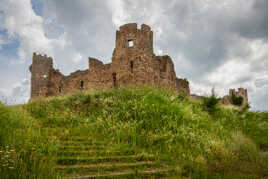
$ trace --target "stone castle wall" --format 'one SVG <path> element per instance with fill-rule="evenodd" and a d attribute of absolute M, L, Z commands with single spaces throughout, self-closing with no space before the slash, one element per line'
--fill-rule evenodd
<path fill-rule="evenodd" d="M 53 68 L 53 62 L 52 58 L 45 56 L 33 54 L 33 62 L 30 68 L 32 74 L 31 79 L 31 98 L 44 97 L 70 93 L 79 90 L 102 89 L 115 88 L 129 86 L 133 86 L 137 87 L 148 86 L 167 88 L 178 91 L 183 91 L 187 94 L 190 94 L 189 84 L 187 80 L 177 78 L 174 69 L 174 65 L 171 58 L 168 56 L 156 56 L 153 51 L 153 33 L 148 25 L 143 24 L 139 30 L 136 23 L 122 25 L 118 31 L 116 31 L 116 46 L 113 53 L 112 62 L 108 64 L 104 64 L 99 60 L 91 57 L 88 59 L 89 65 L 89 69 L 82 71 L 79 70 L 66 76 Z"/>

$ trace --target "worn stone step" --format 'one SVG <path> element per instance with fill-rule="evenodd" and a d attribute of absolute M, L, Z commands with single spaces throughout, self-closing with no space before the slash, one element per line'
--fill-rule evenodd
<path fill-rule="evenodd" d="M 107 147 L 99 145 L 94 145 L 78 146 L 70 146 L 72 145 L 68 146 L 68 145 L 66 146 L 61 146 L 59 147 L 59 151 L 64 151 L 68 150 L 68 151 L 72 150 L 77 151 L 81 150 L 79 151 L 84 150 L 103 150 Z"/>
<path fill-rule="evenodd" d="M 124 179 L 129 178 L 131 179 L 136 178 L 160 178 L 174 175 L 174 169 L 164 168 L 153 168 L 151 169 L 131 169 L 119 171 L 110 172 L 106 173 L 95 174 L 81 175 L 72 176 L 64 177 L 64 179 L 81 179 L 100 178 L 120 178 Z"/>
<path fill-rule="evenodd" d="M 57 164 L 62 165 L 67 165 L 84 164 L 92 164 L 104 162 L 125 162 L 144 161 L 151 161 L 155 159 L 153 156 L 137 155 L 129 155 L 125 156 L 115 156 L 97 157 L 62 157 L 58 157 L 57 162 Z"/>
<path fill-rule="evenodd" d="M 61 150 L 63 151 L 59 151 L 57 154 L 58 157 L 62 156 L 66 156 L 70 157 L 75 156 L 82 156 L 80 157 L 87 156 L 107 156 L 111 155 L 115 156 L 128 155 L 134 155 L 135 153 L 136 152 L 131 150 L 129 151 L 117 151 L 101 150 L 85 150 L 71 151 Z"/>
<path fill-rule="evenodd" d="M 89 141 L 89 142 L 93 141 L 94 143 L 94 141 L 99 142 L 99 140 L 93 139 L 87 136 L 82 136 L 76 135 L 78 136 L 66 136 L 60 137 L 60 140 L 63 141 Z"/>
<path fill-rule="evenodd" d="M 107 145 L 106 143 L 99 141 L 63 141 L 59 144 L 65 146 L 74 146 L 89 145 Z"/>
<path fill-rule="evenodd" d="M 126 163 L 121 163 L 123 162 L 115 163 L 103 163 L 87 165 L 59 165 L 56 167 L 56 171 L 59 173 L 66 174 L 64 175 L 72 174 L 76 174 L 76 173 L 80 175 L 83 174 L 91 174 L 96 173 L 94 174 L 104 173 L 110 171 L 117 171 L 129 169 L 143 169 L 148 168 L 146 169 L 159 167 L 162 165 L 158 162 L 146 161 L 140 161 L 142 162 Z"/>

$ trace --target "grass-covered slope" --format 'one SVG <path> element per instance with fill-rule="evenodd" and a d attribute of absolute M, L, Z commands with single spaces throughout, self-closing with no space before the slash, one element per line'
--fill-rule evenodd
<path fill-rule="evenodd" d="M 180 178 L 188 177 L 193 178 L 259 178 L 268 176 L 268 163 L 262 152 L 268 150 L 268 113 L 247 112 L 218 106 L 211 111 L 200 101 L 194 101 L 183 95 L 168 91 L 151 89 L 119 89 L 87 93 L 79 93 L 69 96 L 37 100 L 23 106 L 9 107 L 0 104 L 0 172 L 4 178 L 11 178 L 15 176 L 19 178 L 56 178 L 68 176 L 84 175 L 90 177 L 101 175 L 108 177 L 115 176 L 124 178 L 128 177 L 133 178 L 155 177 Z"/>

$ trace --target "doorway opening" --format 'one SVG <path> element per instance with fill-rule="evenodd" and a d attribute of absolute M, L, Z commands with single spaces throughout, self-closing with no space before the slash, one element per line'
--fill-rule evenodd
<path fill-rule="evenodd" d="M 84 81 L 80 81 L 80 88 L 83 89 L 84 89 Z"/>
<path fill-rule="evenodd" d="M 60 93 L 62 93 L 62 88 L 63 87 L 59 86 L 58 91 Z"/>

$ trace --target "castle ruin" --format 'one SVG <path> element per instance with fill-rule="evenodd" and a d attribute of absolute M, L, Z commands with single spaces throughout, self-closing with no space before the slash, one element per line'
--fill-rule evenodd
<path fill-rule="evenodd" d="M 107 64 L 103 64 L 100 60 L 93 58 L 88 58 L 89 68 L 83 71 L 78 70 L 78 71 L 72 73 L 68 76 L 63 75 L 60 71 L 53 68 L 53 59 L 50 57 L 39 55 L 35 53 L 33 54 L 32 65 L 30 66 L 31 78 L 31 99 L 41 97 L 45 97 L 71 93 L 78 90 L 103 89 L 132 86 L 139 87 L 148 86 L 166 88 L 190 94 L 189 83 L 186 79 L 177 78 L 175 73 L 173 61 L 169 56 L 155 56 L 153 49 L 153 32 L 148 25 L 143 24 L 139 30 L 136 23 L 131 23 L 120 27 L 119 31 L 116 31 L 116 46 L 114 50 L 111 63 Z"/>
<path fill-rule="evenodd" d="M 221 104 L 229 105 L 232 104 L 232 99 L 231 101 L 232 95 L 235 95 L 236 97 L 240 97 L 239 96 L 243 98 L 243 100 L 241 106 L 243 106 L 247 104 L 248 104 L 248 98 L 247 89 L 242 88 L 238 88 L 238 91 L 237 91 L 234 89 L 229 89 L 229 95 L 224 96 L 221 100 L 221 102 L 220 100 Z"/>
<path fill-rule="evenodd" d="M 120 87 L 142 87 L 146 86 L 166 88 L 190 95 L 189 82 L 185 79 L 176 78 L 173 61 L 169 56 L 155 56 L 153 49 L 153 32 L 149 26 L 144 24 L 143 24 L 139 30 L 136 23 L 122 25 L 116 33 L 116 46 L 114 50 L 111 63 L 103 64 L 100 60 L 89 57 L 88 59 L 89 67 L 87 70 L 74 72 L 67 76 L 63 75 L 60 71 L 53 68 L 53 59 L 45 55 L 33 54 L 32 65 L 30 66 L 31 78 L 31 99 L 68 94 L 80 90 L 119 88 Z M 229 90 L 229 94 L 223 97 L 220 102 L 222 104 L 228 105 L 232 104 L 231 98 L 232 94 L 243 97 L 243 105 L 248 104 L 248 99 L 247 90 L 243 88 L 239 88 L 236 92 L 234 88 Z M 201 99 L 201 96 L 192 94 L 191 96 L 197 99 Z"/>

